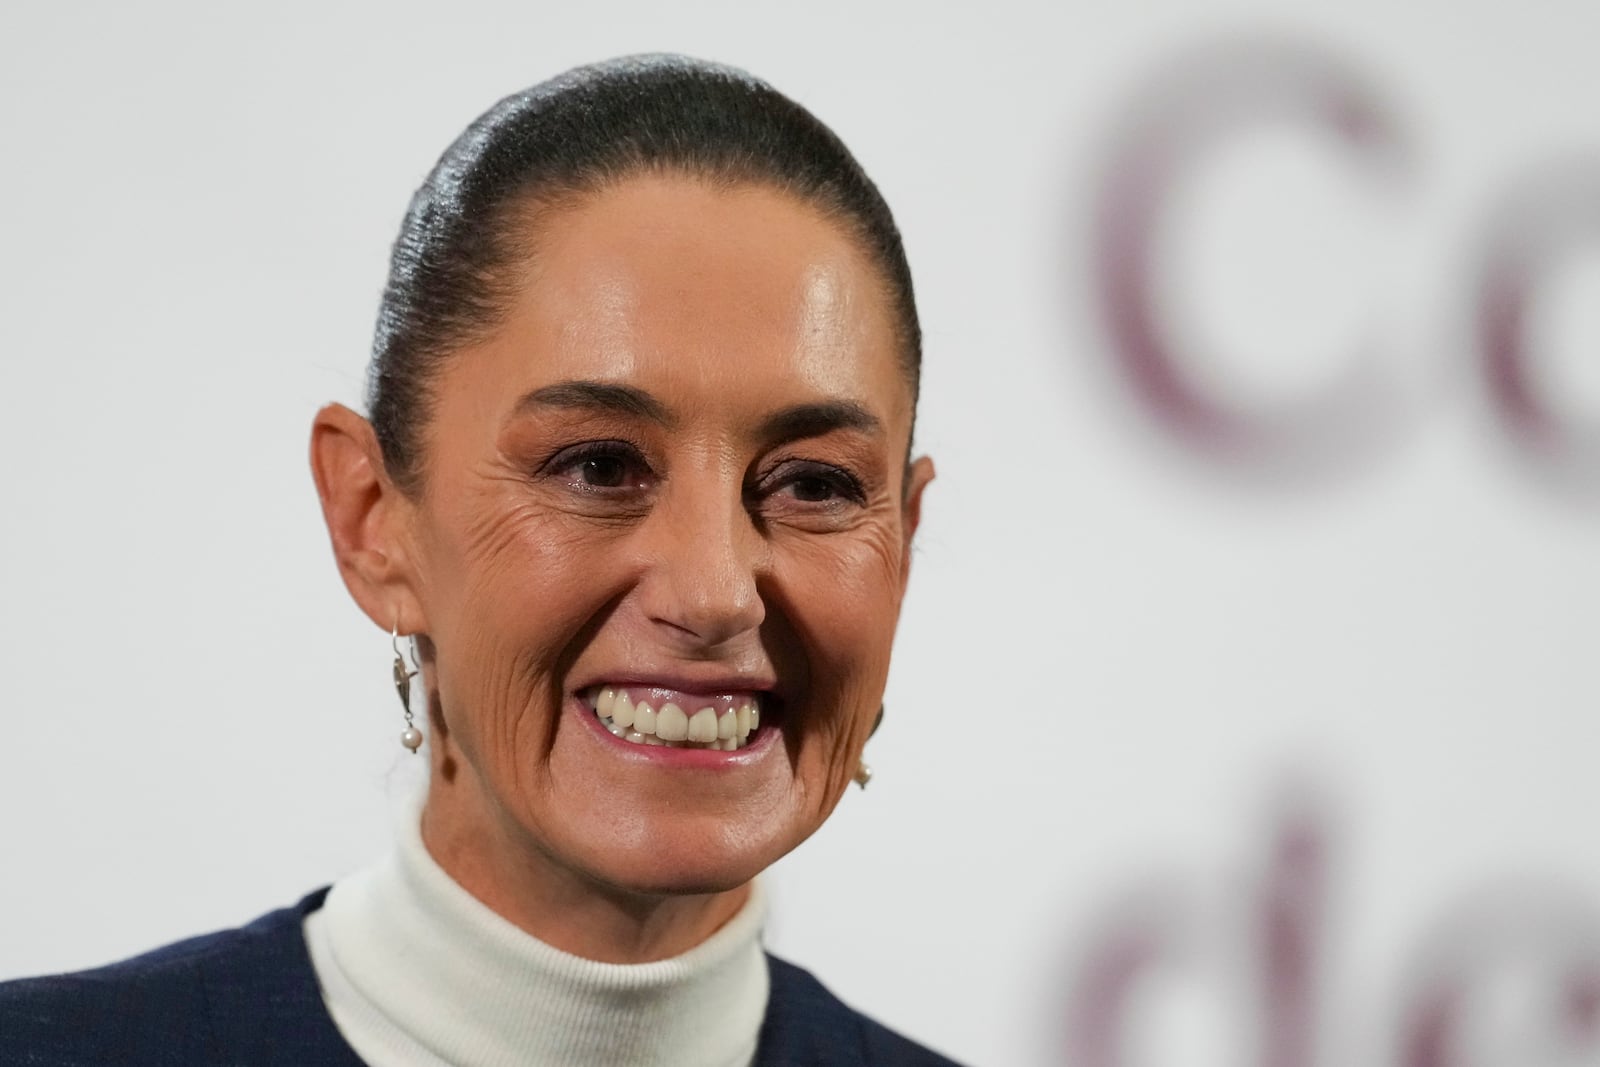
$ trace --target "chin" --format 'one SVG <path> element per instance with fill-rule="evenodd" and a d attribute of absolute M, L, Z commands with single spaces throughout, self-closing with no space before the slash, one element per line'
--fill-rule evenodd
<path fill-rule="evenodd" d="M 729 827 L 725 819 L 679 819 L 682 824 L 661 828 L 661 820 L 641 821 L 637 833 L 629 834 L 626 840 L 609 842 L 610 847 L 593 851 L 580 862 L 596 880 L 624 892 L 649 896 L 717 894 L 743 887 L 803 841 L 810 833 L 783 832 L 775 827 L 747 828 Z"/>
<path fill-rule="evenodd" d="M 835 790 L 810 785 L 832 778 L 811 752 L 811 760 L 791 756 L 796 739 L 786 736 L 780 704 L 764 699 L 765 720 L 731 751 L 641 745 L 615 735 L 595 712 L 594 701 L 570 700 L 544 776 L 520 782 L 521 822 L 548 855 L 597 884 L 640 895 L 715 894 L 742 887 L 818 830 L 832 807 Z"/>

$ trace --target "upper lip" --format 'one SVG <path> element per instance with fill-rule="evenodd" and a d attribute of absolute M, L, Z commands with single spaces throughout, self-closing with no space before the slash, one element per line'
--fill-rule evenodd
<path fill-rule="evenodd" d="M 766 674 L 707 673 L 674 671 L 650 672 L 631 670 L 596 675 L 576 688 L 579 693 L 598 687 L 620 687 L 624 686 L 657 688 L 701 696 L 761 692 L 774 692 L 777 680 Z"/>

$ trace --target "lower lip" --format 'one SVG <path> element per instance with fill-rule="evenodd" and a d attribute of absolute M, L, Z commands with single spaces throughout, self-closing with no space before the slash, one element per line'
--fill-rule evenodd
<path fill-rule="evenodd" d="M 732 752 L 706 749 L 637 744 L 618 737 L 605 728 L 591 706 L 580 695 L 569 695 L 569 710 L 586 722 L 591 733 L 621 755 L 664 767 L 681 768 L 725 769 L 746 766 L 758 760 L 772 747 L 781 731 L 773 724 L 764 721 L 745 745 Z"/>

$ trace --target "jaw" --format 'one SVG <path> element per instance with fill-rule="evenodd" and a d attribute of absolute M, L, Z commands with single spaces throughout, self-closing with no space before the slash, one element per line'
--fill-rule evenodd
<path fill-rule="evenodd" d="M 848 775 L 833 773 L 826 737 L 798 734 L 801 711 L 769 695 L 763 716 L 748 745 L 732 751 L 645 745 L 615 737 L 585 699 L 569 695 L 550 768 L 552 783 L 576 803 L 562 805 L 564 837 L 587 857 L 583 865 L 610 885 L 666 894 L 721 892 L 744 884 L 810 837 L 833 810 L 848 783 Z"/>
<path fill-rule="evenodd" d="M 730 752 L 719 748 L 642 744 L 615 736 L 596 713 L 600 692 L 550 694 L 560 709 L 541 752 L 535 750 L 533 733 L 513 728 L 504 745 L 487 745 L 484 738 L 457 737 L 448 754 L 459 763 L 455 774 L 441 775 L 437 764 L 430 787 L 428 844 L 451 875 L 500 913 L 554 945 L 556 940 L 541 918 L 587 908 L 585 894 L 606 902 L 605 909 L 646 917 L 668 900 L 680 900 L 669 912 L 722 907 L 712 902 L 735 892 L 815 832 L 838 799 L 826 762 L 827 738 L 797 734 L 802 709 L 791 709 L 771 691 L 756 694 L 762 707 L 743 743 Z M 718 727 L 746 694 L 724 691 L 707 705 L 720 709 Z M 549 724 L 549 712 L 525 718 L 525 725 Z"/>

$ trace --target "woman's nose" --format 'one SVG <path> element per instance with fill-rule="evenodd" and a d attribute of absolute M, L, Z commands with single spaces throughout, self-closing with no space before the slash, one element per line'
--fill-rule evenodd
<path fill-rule="evenodd" d="M 650 516 L 648 523 L 652 540 L 651 569 L 645 580 L 646 610 L 652 620 L 702 650 L 726 646 L 746 634 L 753 634 L 765 618 L 765 607 L 758 588 L 758 577 L 764 565 L 766 544 L 744 507 L 740 486 L 710 485 L 690 491 L 684 490 Z"/>

